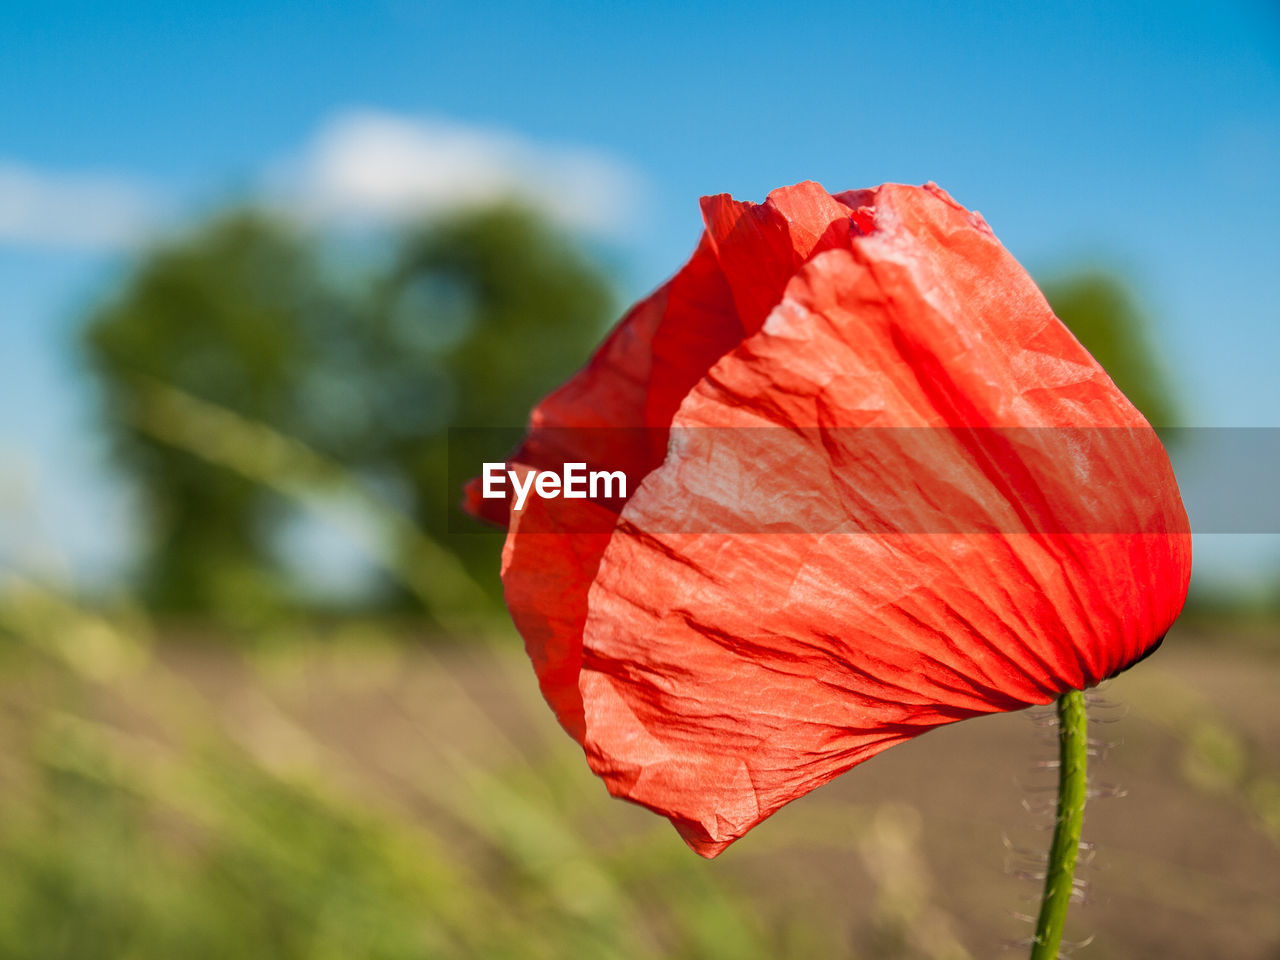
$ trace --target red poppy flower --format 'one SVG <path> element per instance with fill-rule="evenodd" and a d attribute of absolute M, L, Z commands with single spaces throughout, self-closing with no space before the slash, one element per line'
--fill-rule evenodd
<path fill-rule="evenodd" d="M 668 816 L 695 851 L 712 857 L 780 807 L 886 748 L 956 719 L 1050 702 L 1063 692 L 1096 684 L 1152 652 L 1181 610 L 1189 578 L 1191 536 L 1168 458 L 1143 418 L 1051 311 L 1037 287 L 981 220 L 937 188 L 894 185 L 834 195 L 808 182 L 773 192 L 761 206 L 719 195 L 702 200 L 706 231 L 687 266 L 625 317 L 582 370 L 533 410 L 528 437 L 509 464 L 518 474 L 571 460 L 627 474 L 629 496 L 622 500 L 530 498 L 518 512 L 467 488 L 472 511 L 509 525 L 501 566 L 506 598 L 550 706 L 612 792 Z"/>

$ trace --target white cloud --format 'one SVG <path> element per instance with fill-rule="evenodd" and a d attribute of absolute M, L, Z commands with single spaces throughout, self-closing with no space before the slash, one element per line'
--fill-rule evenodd
<path fill-rule="evenodd" d="M 278 167 L 271 178 L 287 200 L 306 214 L 325 218 L 394 221 L 514 199 L 529 204 L 567 225 L 605 233 L 620 231 L 623 219 L 635 214 L 640 178 L 620 162 L 588 149 L 541 144 L 512 133 L 437 119 L 413 118 L 371 111 L 341 113 L 325 124 L 300 157 Z"/>
<path fill-rule="evenodd" d="M 123 179 L 101 175 L 63 174 L 40 171 L 0 160 L 0 242 L 29 247 L 68 248 L 95 250 L 120 248 L 135 243 L 154 220 L 155 206 L 149 194 L 136 184 Z"/>
<path fill-rule="evenodd" d="M 450 121 L 366 110 L 341 112 L 322 124 L 315 136 L 290 158 L 265 168 L 259 200 L 284 206 L 289 213 L 322 222 L 388 223 L 510 200 L 526 203 L 569 227 L 605 234 L 630 233 L 641 204 L 642 179 L 622 162 L 589 148 L 549 145 L 509 132 Z M 159 203 L 160 193 L 144 182 L 89 172 L 54 172 L 0 158 L 0 244 L 33 248 L 100 251 L 127 248 L 172 223 L 173 205 Z"/>

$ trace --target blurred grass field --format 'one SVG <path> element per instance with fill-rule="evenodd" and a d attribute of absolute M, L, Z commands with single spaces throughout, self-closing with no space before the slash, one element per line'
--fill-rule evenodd
<path fill-rule="evenodd" d="M 0 956 L 19 958 L 523 958 L 984 957 L 1017 954 L 1031 927 L 1013 915 L 1035 911 L 1034 855 L 1047 844 L 1048 730 L 1023 713 L 963 722 L 895 748 L 779 813 L 713 863 L 688 851 L 663 819 L 608 797 L 539 699 L 531 673 L 512 636 L 499 627 L 470 642 L 408 636 L 394 623 L 366 619 L 305 626 L 234 647 L 208 637 L 162 636 L 137 612 L 90 613 L 29 582 L 11 581 L 0 610 Z M 1158 655 L 1107 685 L 1094 731 L 1113 746 L 1093 769 L 1094 784 L 1123 787 L 1126 796 L 1095 798 L 1086 814 L 1088 904 L 1074 909 L 1067 932 L 1095 957 L 1275 958 L 1280 949 L 1280 732 L 1273 723 L 1280 664 L 1271 647 L 1175 632 Z"/>

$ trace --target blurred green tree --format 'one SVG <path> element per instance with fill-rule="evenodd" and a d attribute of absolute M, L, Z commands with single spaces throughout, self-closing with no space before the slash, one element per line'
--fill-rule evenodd
<path fill-rule="evenodd" d="M 325 289 L 305 238 L 257 212 L 240 211 L 222 215 L 192 232 L 146 252 L 118 295 L 94 310 L 83 333 L 89 365 L 101 383 L 106 425 L 119 459 L 136 488 L 144 513 L 143 553 L 137 577 L 143 595 L 153 608 L 169 613 L 200 614 L 234 605 L 272 603 L 281 591 L 280 576 L 263 548 L 279 512 L 256 484 L 160 440 L 138 425 L 142 383 L 158 380 L 252 420 L 278 425 L 290 423 L 299 386 L 313 357 L 308 327 L 311 319 L 338 309 L 337 300 Z"/>
<path fill-rule="evenodd" d="M 1102 271 L 1084 271 L 1049 280 L 1041 285 L 1047 299 L 1058 316 L 1106 370 L 1115 382 L 1154 427 L 1176 426 L 1178 412 L 1174 391 L 1151 346 L 1146 318 L 1128 288 L 1116 277 Z"/>
<path fill-rule="evenodd" d="M 399 504 L 418 526 L 460 558 L 496 595 L 496 540 L 450 524 L 459 494 L 449 477 L 447 432 L 451 426 L 520 428 L 533 402 L 581 363 L 609 317 L 613 302 L 608 278 L 566 236 L 532 212 L 505 207 L 462 214 L 418 227 L 395 239 L 386 258 L 364 256 L 380 245 L 359 242 L 336 248 L 343 260 L 325 259 L 319 241 L 257 211 L 228 213 L 146 253 L 116 296 L 93 311 L 83 332 L 90 366 L 101 382 L 108 430 L 146 513 L 138 587 L 154 609 L 168 613 L 219 617 L 278 607 L 297 598 L 274 549 L 287 512 L 263 484 L 201 454 L 198 435 L 174 445 L 148 426 L 138 407 L 149 402 L 145 384 L 159 382 L 306 445 Z M 475 463 L 505 454 L 472 436 Z M 368 266 L 352 283 L 350 261 Z M 382 602 L 409 596 L 388 588 Z"/>
<path fill-rule="evenodd" d="M 537 215 L 519 208 L 501 207 L 423 225 L 403 238 L 394 266 L 378 284 L 374 294 L 365 377 L 375 429 L 355 437 L 351 456 L 400 487 L 415 523 L 458 555 L 481 583 L 497 594 L 496 538 L 478 533 L 476 522 L 460 514 L 458 480 L 476 474 L 484 460 L 501 459 L 523 430 L 531 406 L 584 362 L 609 321 L 616 304 L 609 279 L 562 234 Z M 455 432 L 450 444 L 448 427 L 480 428 Z"/>

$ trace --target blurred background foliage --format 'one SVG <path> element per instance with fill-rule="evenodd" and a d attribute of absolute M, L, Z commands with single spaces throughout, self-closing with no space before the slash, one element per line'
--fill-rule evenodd
<path fill-rule="evenodd" d="M 1147 319 L 1136 298 L 1119 276 L 1097 269 L 1085 269 L 1040 282 L 1042 290 L 1057 315 L 1107 371 L 1115 382 L 1152 425 L 1158 428 L 1177 426 L 1183 421 L 1176 404 L 1176 392 L 1158 358 Z"/>
<path fill-rule="evenodd" d="M 494 593 L 495 537 L 455 532 L 458 491 L 448 489 L 448 428 L 522 425 L 535 401 L 583 361 L 615 309 L 610 278 L 559 229 L 525 209 L 499 206 L 419 226 L 382 242 L 349 238 L 341 251 L 266 213 L 246 209 L 218 217 L 145 252 L 116 293 L 92 312 L 84 328 L 84 351 L 102 389 L 102 426 L 113 441 L 117 462 L 136 488 L 146 530 L 135 579 L 138 591 L 153 610 L 167 616 L 225 619 L 239 611 L 326 606 L 324 596 L 302 596 L 280 556 L 279 539 L 288 514 L 277 492 L 210 455 L 196 429 L 184 445 L 158 435 L 149 408 L 155 383 L 301 444 L 389 500 L 411 523 L 450 552 Z M 412 602 L 412 595 L 388 580 L 359 600 L 365 609 L 396 609 Z"/>
<path fill-rule="evenodd" d="M 223 216 L 143 255 L 123 289 L 93 313 L 84 331 L 88 357 L 103 389 L 103 428 L 114 441 L 118 461 L 135 485 L 145 510 L 146 538 L 136 582 L 143 596 L 157 611 L 207 613 L 240 600 L 242 590 L 274 595 L 282 587 L 261 546 L 273 532 L 273 516 L 259 486 L 141 431 L 136 424 L 140 382 L 162 381 L 253 420 L 287 427 L 304 438 L 315 433 L 302 392 L 322 362 L 326 328 L 351 329 L 355 324 L 336 315 L 350 307 L 325 284 L 312 252 L 301 235 L 259 214 L 247 211 Z"/>

